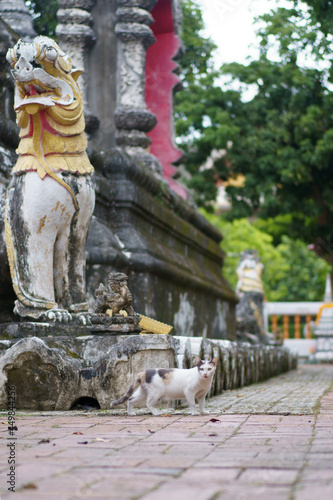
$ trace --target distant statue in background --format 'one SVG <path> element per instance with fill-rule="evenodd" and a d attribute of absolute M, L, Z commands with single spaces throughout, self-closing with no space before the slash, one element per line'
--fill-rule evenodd
<path fill-rule="evenodd" d="M 238 281 L 236 289 L 240 299 L 239 303 L 236 307 L 236 326 L 237 336 L 239 340 L 248 341 L 255 343 L 260 342 L 268 343 L 271 339 L 265 331 L 263 317 L 263 310 L 264 290 L 261 277 L 264 267 L 259 258 L 257 251 L 253 250 L 247 250 L 242 252 L 239 264 L 237 268 Z"/>
<path fill-rule="evenodd" d="M 264 267 L 259 258 L 258 253 L 254 250 L 247 250 L 242 252 L 239 264 L 236 271 L 238 278 L 238 282 L 236 288 L 236 292 L 240 295 L 244 292 L 250 292 L 257 293 L 264 296 L 264 290 L 262 280 L 261 278 L 263 269 Z"/>

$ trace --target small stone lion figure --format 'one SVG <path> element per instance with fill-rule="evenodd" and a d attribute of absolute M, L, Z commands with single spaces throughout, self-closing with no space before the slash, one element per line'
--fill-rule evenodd
<path fill-rule="evenodd" d="M 127 285 L 128 276 L 123 273 L 110 273 L 108 277 L 108 285 L 105 286 L 101 283 L 95 293 L 96 298 L 97 298 L 94 312 L 100 314 L 106 314 L 107 310 L 112 310 L 112 316 L 119 315 L 120 311 L 125 310 L 130 317 L 135 314 L 132 304 L 132 295 Z"/>

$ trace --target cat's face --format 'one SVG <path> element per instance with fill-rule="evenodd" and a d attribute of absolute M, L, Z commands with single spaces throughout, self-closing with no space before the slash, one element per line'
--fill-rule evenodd
<path fill-rule="evenodd" d="M 212 361 L 202 360 L 198 357 L 196 357 L 197 365 L 198 372 L 201 379 L 207 379 L 211 378 L 214 374 L 216 369 L 217 359 L 218 358 L 214 358 Z"/>

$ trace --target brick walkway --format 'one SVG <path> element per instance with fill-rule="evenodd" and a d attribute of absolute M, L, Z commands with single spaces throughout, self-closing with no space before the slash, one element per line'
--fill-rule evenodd
<path fill-rule="evenodd" d="M 226 393 L 209 401 L 211 416 L 191 416 L 182 411 L 166 410 L 164 416 L 154 417 L 142 411 L 135 417 L 128 418 L 123 411 L 31 413 L 17 412 L 15 451 L 15 493 L 7 491 L 8 457 L 10 451 L 6 418 L 7 413 L 1 413 L 1 440 L 0 471 L 0 485 L 1 499 L 64 500 L 97 499 L 185 500 L 195 497 L 202 500 L 330 500 L 333 496 L 333 366 L 313 366 L 301 365 L 297 370 L 262 383 Z"/>

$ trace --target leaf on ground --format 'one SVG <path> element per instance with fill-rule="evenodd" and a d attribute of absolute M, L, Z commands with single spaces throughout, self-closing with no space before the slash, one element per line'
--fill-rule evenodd
<path fill-rule="evenodd" d="M 86 441 L 82 442 L 78 442 L 78 444 L 84 444 L 84 445 L 89 443 L 87 442 L 89 441 Z"/>
<path fill-rule="evenodd" d="M 148 429 L 148 432 L 152 434 L 156 432 L 154 431 L 150 431 L 152 430 Z"/>
<path fill-rule="evenodd" d="M 41 444 L 50 443 L 50 439 L 44 439 L 40 440 L 37 444 Z"/>
<path fill-rule="evenodd" d="M 237 397 L 243 397 L 245 395 L 241 394 L 238 394 Z"/>
<path fill-rule="evenodd" d="M 27 483 L 22 486 L 23 489 L 38 489 L 38 487 L 35 483 L 29 482 L 31 483 Z"/>
<path fill-rule="evenodd" d="M 75 432 L 72 434 L 77 435 L 83 435 L 83 433 L 81 432 Z"/>
<path fill-rule="evenodd" d="M 215 418 L 212 418 L 208 421 L 215 423 L 216 422 L 220 422 L 220 420 Z"/>

